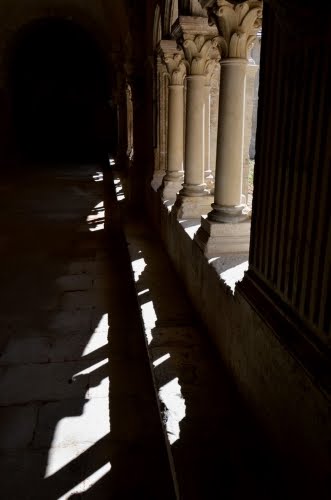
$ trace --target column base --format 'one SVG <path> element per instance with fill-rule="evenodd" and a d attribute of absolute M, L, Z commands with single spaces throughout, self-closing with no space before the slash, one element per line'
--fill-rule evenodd
<path fill-rule="evenodd" d="M 222 223 L 214 222 L 205 217 L 201 217 L 201 226 L 193 238 L 207 258 L 216 257 L 226 253 L 240 253 L 244 254 L 249 252 L 250 234 L 251 225 L 250 221 L 245 221 L 237 223 Z"/>
<path fill-rule="evenodd" d="M 179 193 L 174 206 L 171 212 L 176 215 L 177 219 L 200 219 L 201 215 L 206 214 L 209 212 L 211 204 L 213 201 L 214 197 L 209 195 L 195 196 L 185 196 Z"/>
<path fill-rule="evenodd" d="M 176 198 L 182 187 L 182 183 L 183 179 L 169 180 L 164 177 L 162 183 L 159 190 L 161 195 L 162 200 L 164 201 L 168 200 L 169 201 L 175 202 Z"/>
<path fill-rule="evenodd" d="M 208 192 L 206 189 L 206 183 L 193 185 L 194 184 L 187 184 L 183 183 L 182 185 L 183 187 L 180 192 L 180 195 L 182 195 L 186 197 L 200 197 L 208 194 Z"/>
<path fill-rule="evenodd" d="M 156 191 L 161 190 L 163 179 L 165 175 L 165 171 L 163 170 L 155 170 L 153 176 L 151 183 L 151 185 L 154 191 Z"/>
<path fill-rule="evenodd" d="M 214 203 L 212 206 L 213 210 L 208 214 L 208 219 L 211 221 L 221 223 L 231 223 L 236 224 L 242 222 L 246 220 L 250 217 L 251 210 L 247 206 L 246 204 L 243 204 L 235 206 L 226 206 L 218 205 Z"/>

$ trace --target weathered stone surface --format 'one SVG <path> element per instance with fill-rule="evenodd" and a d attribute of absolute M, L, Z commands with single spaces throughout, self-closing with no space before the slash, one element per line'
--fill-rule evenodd
<path fill-rule="evenodd" d="M 60 291 L 67 292 L 71 292 L 87 290 L 92 286 L 92 279 L 88 276 L 83 274 L 81 275 L 69 275 L 63 276 L 57 279 L 56 283 Z"/>
<path fill-rule="evenodd" d="M 18 406 L 0 407 L 0 450 L 9 449 L 13 450 L 25 448 L 31 444 L 32 442 L 37 422 L 38 410 L 38 406 L 36 405 L 30 404 L 25 406 Z"/>
<path fill-rule="evenodd" d="M 51 349 L 49 351 L 49 360 L 53 362 L 74 361 L 81 361 L 84 355 L 88 355 L 88 359 L 99 359 L 102 354 L 101 349 L 106 355 L 105 348 L 108 343 L 108 329 L 101 332 L 93 330 L 82 333 L 72 333 L 60 336 L 56 338 L 52 339 Z"/>
<path fill-rule="evenodd" d="M 47 326 L 48 331 L 56 336 L 68 335 L 74 332 L 89 332 L 91 323 L 91 312 L 87 310 L 71 310 L 69 311 L 57 311 L 50 317 L 49 322 Z"/>
<path fill-rule="evenodd" d="M 241 267 L 240 274 L 244 276 L 244 268 L 247 254 L 223 256 L 209 261 L 192 240 L 192 236 L 185 226 L 171 217 L 159 199 L 151 194 L 151 213 L 158 214 L 158 226 L 166 242 L 167 248 L 178 272 L 183 279 L 193 301 L 204 321 L 209 325 L 211 337 L 227 367 L 236 378 L 239 389 L 258 406 L 263 393 L 263 399 L 266 404 L 261 408 L 263 421 L 268 423 L 277 435 L 277 441 L 300 460 L 297 451 L 302 446 L 303 440 L 310 451 L 309 455 L 319 458 L 320 463 L 328 464 L 326 435 L 330 435 L 328 414 L 329 403 L 298 362 L 290 355 L 257 313 L 236 290 L 235 284 L 231 290 L 231 282 L 225 274 L 232 271 L 234 267 Z M 161 343 L 163 355 L 169 353 L 170 357 L 156 368 L 156 372 L 162 368 L 162 380 L 168 368 L 173 377 L 174 369 L 171 364 L 171 341 L 167 347 Z M 195 386 L 189 385 L 185 396 L 185 386 L 178 378 L 187 405 L 192 390 L 194 399 Z M 181 427 L 181 441 L 186 420 L 190 429 L 190 417 L 183 419 Z M 226 426 L 228 433 L 235 420 L 230 418 L 230 424 Z M 319 489 L 321 496 L 326 489 L 325 482 Z M 270 386 L 279 389 L 270 392 Z M 302 409 L 299 419 L 298 406 Z M 284 410 L 288 418 L 284 422 Z M 240 424 L 236 421 L 235 425 L 239 430 Z M 251 453 L 251 464 L 255 454 Z M 291 421 L 291 429 L 287 428 Z M 285 434 L 287 442 L 283 442 Z M 279 415 L 275 421 L 275 414 Z"/>
<path fill-rule="evenodd" d="M 46 337 L 29 337 L 25 338 L 11 338 L 0 356 L 0 365 L 6 365 L 26 363 L 47 363 L 50 358 L 50 340 Z"/>
<path fill-rule="evenodd" d="M 0 380 L 0 405 L 19 404 L 23 404 L 32 401 L 47 401 L 65 398 L 65 399 L 83 396 L 89 387 L 89 376 L 77 376 L 77 374 L 90 366 L 89 362 L 80 362 L 37 364 L 16 365 L 8 367 Z"/>

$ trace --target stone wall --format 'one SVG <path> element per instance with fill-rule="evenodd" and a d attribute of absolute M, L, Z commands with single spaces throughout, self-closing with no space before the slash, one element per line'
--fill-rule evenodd
<path fill-rule="evenodd" d="M 237 279 L 243 278 L 245 256 L 234 257 L 226 256 L 208 261 L 191 238 L 199 224 L 199 220 L 191 220 L 189 225 L 179 221 L 171 214 L 170 207 L 162 204 L 158 194 L 151 189 L 148 198 L 148 208 L 151 217 L 179 274 L 182 278 L 191 299 L 208 330 L 220 357 L 234 379 L 240 393 L 269 437 L 275 448 L 290 471 L 292 481 L 301 486 L 306 498 L 328 498 L 328 485 L 331 462 L 328 437 L 331 433 L 331 423 L 329 416 L 331 409 L 330 401 L 326 393 L 316 382 L 316 375 L 308 370 L 304 357 L 295 354 L 249 303 L 244 295 L 238 289 L 233 293 L 233 280 L 227 277 L 233 273 L 238 274 Z"/>

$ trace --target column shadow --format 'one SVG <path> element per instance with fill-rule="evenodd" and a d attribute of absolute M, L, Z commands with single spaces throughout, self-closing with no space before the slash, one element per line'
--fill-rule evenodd
<path fill-rule="evenodd" d="M 108 163 L 101 165 L 72 165 L 15 172 L 7 177 L 1 188 L 3 210 L 1 216 L 3 227 L 1 254 L 3 265 L 3 311 L 1 315 L 0 396 L 0 464 L 3 476 L 2 492 L 5 499 L 111 498 L 117 500 L 139 498 L 146 500 L 158 498 L 167 500 L 174 497 L 172 478 L 147 357 L 139 310 L 130 271 L 127 250 L 116 213 L 116 199 L 113 185 L 107 171 Z"/>

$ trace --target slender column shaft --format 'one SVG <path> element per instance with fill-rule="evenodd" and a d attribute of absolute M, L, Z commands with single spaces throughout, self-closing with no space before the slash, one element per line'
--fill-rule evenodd
<path fill-rule="evenodd" d="M 122 166 L 125 165 L 126 160 L 127 146 L 127 120 L 126 99 L 126 95 L 124 91 L 122 91 L 119 98 L 119 103 L 117 106 L 118 131 L 118 141 L 117 156 L 117 160 Z"/>
<path fill-rule="evenodd" d="M 185 144 L 185 171 L 183 188 L 180 193 L 185 196 L 200 196 L 205 194 L 204 170 L 205 140 L 205 132 L 204 128 L 205 114 L 205 75 L 192 75 L 187 77 L 186 123 Z"/>
<path fill-rule="evenodd" d="M 205 150 L 204 161 L 205 181 L 207 188 L 210 189 L 213 187 L 213 177 L 211 169 L 210 160 L 210 112 L 211 98 L 210 94 L 211 88 L 210 84 L 206 84 L 204 89 L 205 93 Z"/>
<path fill-rule="evenodd" d="M 218 131 L 215 185 L 215 201 L 213 205 L 213 210 L 209 215 L 209 219 L 220 222 L 237 222 L 247 217 L 241 213 L 246 205 L 242 205 L 243 148 L 244 134 L 245 92 L 247 59 L 229 58 L 221 61 L 220 100 L 220 109 Z"/>
<path fill-rule="evenodd" d="M 168 161 L 167 172 L 165 178 L 168 181 L 176 181 L 182 178 L 183 174 L 184 141 L 184 85 L 169 85 L 168 123 Z"/>

